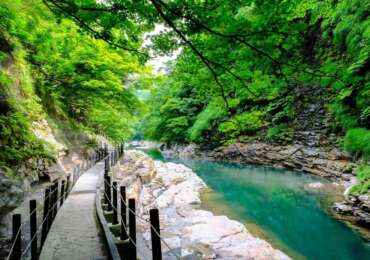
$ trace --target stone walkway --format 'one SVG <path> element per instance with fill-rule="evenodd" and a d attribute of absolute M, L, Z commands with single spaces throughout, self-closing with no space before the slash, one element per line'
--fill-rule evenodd
<path fill-rule="evenodd" d="M 45 242 L 40 257 L 43 260 L 75 260 L 104 259 L 105 254 L 103 237 L 100 233 L 99 226 L 96 216 L 95 209 L 95 196 L 99 178 L 104 169 L 104 162 L 100 162 L 83 174 L 76 183 L 67 199 L 61 208 L 60 208 Z"/>

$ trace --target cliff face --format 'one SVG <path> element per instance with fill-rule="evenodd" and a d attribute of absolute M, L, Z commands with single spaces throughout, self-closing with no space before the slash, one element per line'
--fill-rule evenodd
<path fill-rule="evenodd" d="M 327 107 L 328 101 L 324 89 L 318 85 L 314 85 L 312 86 L 307 86 L 297 87 L 294 89 L 295 105 L 295 115 L 293 123 L 294 131 L 293 143 L 310 147 L 316 147 L 329 146 L 335 143 L 336 135 L 330 133 L 330 122 L 331 118 Z"/>

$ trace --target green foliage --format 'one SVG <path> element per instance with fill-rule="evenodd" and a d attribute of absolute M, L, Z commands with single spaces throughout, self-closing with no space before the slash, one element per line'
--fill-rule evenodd
<path fill-rule="evenodd" d="M 36 96 L 31 93 L 35 86 L 43 106 L 54 116 L 63 120 L 72 120 L 83 129 L 98 133 L 103 133 L 113 140 L 117 141 L 127 139 L 132 132 L 132 128 L 143 106 L 136 96 L 137 89 L 148 87 L 147 76 L 151 74 L 147 68 L 139 64 L 138 58 L 129 54 L 125 51 L 113 48 L 107 43 L 101 40 L 97 40 L 81 32 L 78 26 L 70 20 L 57 18 L 41 1 L 37 1 L 30 5 L 21 0 L 11 1 L 6 0 L 1 6 L 0 14 L 5 17 L 0 27 L 12 39 L 12 43 L 16 48 L 16 56 L 22 56 L 21 60 L 17 58 L 15 65 L 26 68 L 17 70 L 21 72 L 32 66 L 33 79 L 29 78 L 29 74 L 15 75 L 22 81 L 23 89 L 31 94 L 24 93 L 39 102 Z M 36 107 L 31 99 L 27 99 L 31 104 L 22 104 L 27 112 Z M 27 56 L 28 61 L 22 59 Z M 32 112 L 28 114 L 38 114 Z"/>
<path fill-rule="evenodd" d="M 292 137 L 297 102 L 306 102 L 302 96 L 298 101 L 294 94 L 301 86 L 314 86 L 318 84 L 323 88 L 324 99 L 329 101 L 328 107 L 334 118 L 332 131 L 340 135 L 354 128 L 369 128 L 370 114 L 369 100 L 370 96 L 368 80 L 370 73 L 366 70 L 369 60 L 369 21 L 367 13 L 370 5 L 359 0 L 325 1 L 302 0 L 296 1 L 286 1 L 277 5 L 270 1 L 250 1 L 220 1 L 212 9 L 205 1 L 172 1 L 168 4 L 175 9 L 186 10 L 193 18 L 217 33 L 196 26 L 185 18 L 171 17 L 174 23 L 179 26 L 197 49 L 208 59 L 215 73 L 210 73 L 194 52 L 185 47 L 171 67 L 170 74 L 158 88 L 170 83 L 175 90 L 168 88 L 161 95 L 151 99 L 151 111 L 157 116 L 149 116 L 148 125 L 155 134 L 149 135 L 152 139 L 164 141 L 175 134 L 162 138 L 168 130 L 179 135 L 178 142 L 213 142 L 229 140 L 242 140 L 243 135 L 258 136 L 265 125 L 274 125 L 267 132 L 266 140 L 273 142 L 289 141 Z M 177 111 L 174 107 L 162 107 L 168 99 L 179 98 L 182 91 L 187 92 L 193 101 L 184 106 L 180 101 L 175 105 L 179 111 L 176 116 L 181 116 L 183 124 L 178 124 L 179 128 L 176 132 L 171 120 L 167 120 L 165 111 Z M 153 47 L 158 51 L 167 53 L 176 48 L 174 32 L 170 30 L 158 36 Z M 222 100 L 225 112 L 219 116 L 216 108 L 211 106 L 214 99 Z M 255 116 L 255 111 L 264 111 L 263 115 Z M 216 73 L 219 85 L 215 83 Z M 223 38 L 220 34 L 229 35 Z"/>
<path fill-rule="evenodd" d="M 33 123 L 52 117 L 74 127 L 73 131 L 85 131 L 104 134 L 114 141 L 126 140 L 132 135 L 135 122 L 142 112 L 143 105 L 137 97 L 136 92 L 143 88 L 148 88 L 152 83 L 150 69 L 140 64 L 139 58 L 121 49 L 114 48 L 105 41 L 97 39 L 82 31 L 78 25 L 69 19 L 56 16 L 43 2 L 38 0 L 31 3 L 23 0 L 3 0 L 0 5 L 0 163 L 0 167 L 4 169 L 16 168 L 24 164 L 30 171 L 41 161 L 47 163 L 53 159 L 52 148 L 50 144 L 40 141 L 33 132 Z M 113 34 L 118 32 L 111 28 Z"/>
<path fill-rule="evenodd" d="M 1 62 L 7 59 L 8 55 L 7 57 L 7 54 L 1 51 L 0 52 L 0 62 Z"/>
<path fill-rule="evenodd" d="M 141 130 L 140 135 L 167 143 L 201 142 L 205 143 L 226 142 L 248 138 L 261 137 L 273 142 L 280 142 L 291 137 L 296 108 L 308 100 L 298 93 L 302 86 L 320 86 L 334 119 L 332 131 L 340 136 L 347 132 L 344 144 L 348 151 L 369 156 L 367 145 L 370 117 L 370 88 L 369 81 L 370 25 L 368 17 L 369 3 L 360 0 L 324 1 L 307 0 L 287 1 L 233 1 L 219 0 L 216 4 L 209 1 L 176 0 L 172 1 L 131 1 L 111 0 L 108 7 L 104 1 L 56 1 L 34 1 L 32 5 L 23 0 L 4 0 L 0 5 L 0 37 L 8 40 L 9 44 L 2 46 L 0 60 L 4 63 L 14 56 L 17 75 L 8 72 L 0 74 L 0 80 L 3 86 L 21 85 L 21 88 L 8 88 L 9 96 L 19 98 L 9 101 L 10 107 L 30 121 L 42 117 L 41 103 L 49 113 L 60 119 L 72 121 L 82 129 L 97 133 L 103 132 L 114 140 L 127 139 L 132 133 L 137 119 L 147 113 L 140 124 Z M 168 74 L 159 81 L 151 79 L 150 69 L 142 65 L 146 55 L 142 53 L 143 35 L 160 23 L 170 26 L 152 38 L 151 49 L 156 54 L 170 54 L 182 47 L 175 61 L 170 64 Z M 150 89 L 151 94 L 149 98 L 138 99 L 136 94 L 143 89 Z M 8 84 L 11 76 L 20 80 Z M 267 137 L 263 136 L 267 126 L 272 126 L 267 131 Z M 39 98 L 32 94 L 35 88 Z M 66 14 L 73 14 L 73 20 Z M 148 105 L 147 111 L 142 101 Z"/>
<path fill-rule="evenodd" d="M 344 139 L 344 147 L 348 152 L 359 155 L 363 155 L 368 158 L 369 158 L 370 154 L 370 130 L 369 130 L 362 128 L 356 128 L 348 131 Z"/>
<path fill-rule="evenodd" d="M 293 135 L 292 127 L 291 129 L 286 123 L 283 123 L 272 127 L 268 129 L 266 137 L 268 141 L 274 143 L 278 143 L 290 141 Z"/>
<path fill-rule="evenodd" d="M 358 183 L 351 188 L 350 192 L 354 194 L 364 194 L 369 192 L 370 186 L 370 166 L 368 165 L 362 165 L 357 168 L 356 173 Z"/>
<path fill-rule="evenodd" d="M 245 112 L 237 115 L 227 121 L 223 122 L 219 125 L 218 129 L 224 136 L 225 134 L 226 139 L 231 139 L 235 138 L 240 135 L 252 135 L 256 133 L 264 124 L 263 118 L 264 114 L 262 111 L 253 111 L 251 112 Z"/>
<path fill-rule="evenodd" d="M 222 103 L 216 101 L 212 101 L 202 112 L 197 115 L 196 120 L 193 125 L 188 131 L 189 135 L 189 140 L 193 142 L 196 142 L 201 140 L 202 134 L 204 131 L 209 130 L 211 129 L 213 121 L 221 118 L 225 116 L 226 112 L 224 107 Z"/>
<path fill-rule="evenodd" d="M 45 150 L 44 143 L 37 139 L 31 131 L 31 127 L 27 117 L 20 113 L 16 112 L 10 112 L 5 115 L 0 115 L 0 168 L 7 167 L 13 167 L 19 165 L 25 165 L 31 167 L 36 165 L 31 165 L 29 159 L 31 159 L 35 162 L 39 160 L 51 161 L 53 157 L 51 153 Z"/>

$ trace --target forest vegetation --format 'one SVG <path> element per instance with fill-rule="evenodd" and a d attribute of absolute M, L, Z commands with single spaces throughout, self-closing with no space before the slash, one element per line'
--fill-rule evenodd
<path fill-rule="evenodd" d="M 162 0 L 134 1 L 123 0 L 97 1 L 48 0 L 40 1 L 6 0 L 0 3 L 0 107 L 0 137 L 1 143 L 0 166 L 9 168 L 32 157 L 50 158 L 42 143 L 31 133 L 32 122 L 41 118 L 52 118 L 69 124 L 82 131 L 104 134 L 113 141 L 127 140 L 133 136 L 173 144 L 197 143 L 213 147 L 220 145 L 258 140 L 276 144 L 288 144 L 293 141 L 296 128 L 298 92 L 305 88 L 319 88 L 321 94 L 310 98 L 308 102 L 324 100 L 329 122 L 325 132 L 336 137 L 333 144 L 347 151 L 357 158 L 363 158 L 363 164 L 357 171 L 360 182 L 352 191 L 362 193 L 370 188 L 370 168 L 367 163 L 370 155 L 370 92 L 369 75 L 370 37 L 369 2 L 358 0 L 292 0 L 284 1 L 252 0 L 238 1 L 220 0 L 210 1 L 180 0 L 166 1 Z M 169 63 L 167 75 L 157 77 L 145 63 L 153 55 L 169 55 L 180 49 L 180 53 L 175 60 Z M 162 23 L 167 29 L 151 37 L 151 45 L 143 49 L 144 35 Z M 138 90 L 150 91 L 149 99 L 143 100 L 137 97 Z"/>

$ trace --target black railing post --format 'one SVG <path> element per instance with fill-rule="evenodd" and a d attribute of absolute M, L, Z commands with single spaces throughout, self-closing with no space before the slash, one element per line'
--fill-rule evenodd
<path fill-rule="evenodd" d="M 130 199 L 128 200 L 129 212 L 129 228 L 130 244 L 129 248 L 130 255 L 129 253 L 130 259 L 135 260 L 137 259 L 136 244 L 136 225 L 135 206 L 135 199 Z"/>
<path fill-rule="evenodd" d="M 113 219 L 112 224 L 118 224 L 118 219 L 117 202 L 117 183 L 115 180 L 113 183 L 113 190 L 112 188 L 113 196 Z"/>
<path fill-rule="evenodd" d="M 36 209 L 37 205 L 36 204 L 36 200 L 30 200 L 30 230 L 31 250 L 31 260 L 37 260 L 38 256 L 37 247 L 38 238 L 37 240 L 37 214 Z"/>
<path fill-rule="evenodd" d="M 64 202 L 65 190 L 65 180 L 62 180 L 61 185 L 61 195 L 60 202 L 60 206 L 62 206 Z"/>
<path fill-rule="evenodd" d="M 12 243 L 14 243 L 14 245 L 11 252 L 10 259 L 15 260 L 21 259 L 22 250 L 21 245 L 21 220 L 21 215 L 19 214 L 14 214 L 12 218 Z"/>
<path fill-rule="evenodd" d="M 42 226 L 41 245 L 41 249 L 44 242 L 45 241 L 48 231 L 48 227 L 49 215 L 48 213 L 50 209 L 49 207 L 50 195 L 50 188 L 46 188 L 45 191 L 44 203 L 43 208 L 43 221 Z"/>
<path fill-rule="evenodd" d="M 48 223 L 47 229 L 47 233 L 48 233 L 51 227 L 53 220 L 53 213 L 54 195 L 55 191 L 54 190 L 54 185 L 52 185 L 48 188 L 50 188 L 49 199 L 48 204 L 49 202 L 48 209 L 48 214 L 47 225 Z"/>
<path fill-rule="evenodd" d="M 48 228 L 48 233 L 50 229 L 53 221 L 53 208 L 55 197 L 55 186 L 53 183 L 50 188 L 50 194 L 49 207 L 49 211 Z"/>
<path fill-rule="evenodd" d="M 68 197 L 70 190 L 69 191 L 70 187 L 70 176 L 67 176 L 67 178 L 65 190 L 65 199 Z"/>
<path fill-rule="evenodd" d="M 127 217 L 126 213 L 127 209 L 126 203 L 126 190 L 125 186 L 121 186 L 120 189 L 121 199 L 120 203 L 121 207 L 121 228 L 121 232 L 120 236 L 121 240 L 125 240 L 128 238 L 127 229 Z"/>
<path fill-rule="evenodd" d="M 105 174 L 109 174 L 108 173 L 110 169 L 109 162 L 109 157 L 108 155 L 105 159 L 105 169 L 104 167 L 105 171 Z"/>
<path fill-rule="evenodd" d="M 111 180 L 110 176 L 107 176 L 107 189 L 108 193 L 107 191 L 108 208 L 107 210 L 110 211 L 112 211 L 112 205 L 111 190 Z"/>
<path fill-rule="evenodd" d="M 152 254 L 153 260 L 162 260 L 161 242 L 160 235 L 160 229 L 159 214 L 158 209 L 151 209 L 150 212 L 150 218 L 151 228 L 150 226 L 151 232 L 152 250 Z"/>
<path fill-rule="evenodd" d="M 58 197 L 59 193 L 58 195 L 59 189 L 59 183 L 58 181 L 54 184 L 55 186 L 55 190 L 54 195 L 55 195 L 54 199 L 53 214 L 53 220 L 54 220 L 57 214 L 58 208 L 58 199 L 59 195 Z"/>
<path fill-rule="evenodd" d="M 108 174 L 104 174 L 104 203 L 108 205 L 109 204 L 108 197 L 109 188 L 107 187 L 109 186 L 108 183 Z"/>
<path fill-rule="evenodd" d="M 54 219 L 55 211 L 56 196 L 55 196 L 57 192 L 56 189 L 56 187 L 55 182 L 51 187 L 51 192 L 52 192 L 51 196 L 50 205 L 50 218 L 49 229 L 50 231 L 51 225 Z"/>

